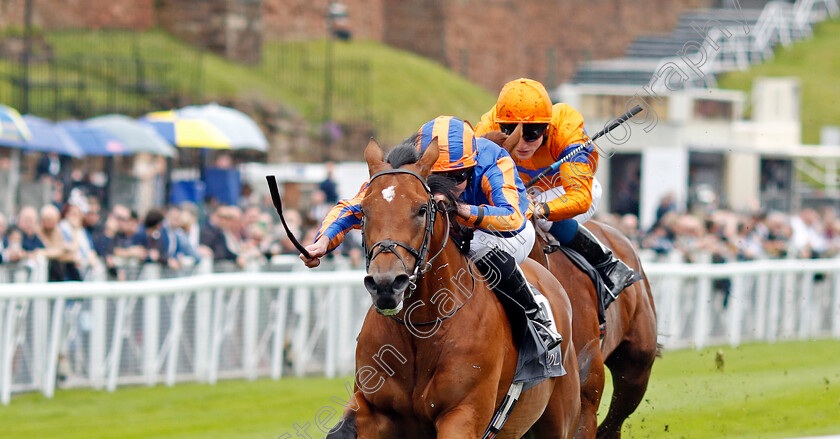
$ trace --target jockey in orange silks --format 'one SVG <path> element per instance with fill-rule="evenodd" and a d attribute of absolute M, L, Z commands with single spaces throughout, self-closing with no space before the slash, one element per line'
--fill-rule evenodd
<path fill-rule="evenodd" d="M 552 104 L 547 92 L 542 84 L 530 79 L 521 78 L 505 84 L 494 107 L 483 115 L 476 129 L 476 135 L 484 135 L 492 131 L 500 131 L 505 135 L 511 135 L 519 122 L 523 124 L 521 139 L 511 152 L 522 180 L 530 180 L 562 158 L 567 157 L 567 161 L 534 186 L 537 190 L 535 212 L 541 229 L 548 231 L 563 245 L 577 252 L 596 268 L 614 298 L 626 287 L 639 280 L 641 276 L 620 260 L 589 231 L 582 224 L 593 216 L 601 197 L 602 187 L 595 177 L 598 161 L 598 155 L 583 128 L 583 117 L 577 110 L 564 103 Z"/>

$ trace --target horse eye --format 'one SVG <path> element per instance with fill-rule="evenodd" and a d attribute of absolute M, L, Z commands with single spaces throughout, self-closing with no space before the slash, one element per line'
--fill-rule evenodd
<path fill-rule="evenodd" d="M 427 206 L 423 205 L 425 206 L 420 207 L 420 208 L 418 211 L 418 216 L 425 216 L 427 212 Z"/>

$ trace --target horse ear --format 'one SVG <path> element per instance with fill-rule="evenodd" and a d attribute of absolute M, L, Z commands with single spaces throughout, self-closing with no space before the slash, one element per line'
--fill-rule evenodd
<path fill-rule="evenodd" d="M 421 159 L 416 163 L 419 170 L 419 174 L 425 178 L 430 174 L 432 168 L 439 156 L 440 150 L 439 152 L 438 138 L 434 137 L 426 149 Z"/>
<path fill-rule="evenodd" d="M 370 176 L 372 176 L 382 168 L 385 166 L 384 157 L 384 153 L 379 145 L 374 138 L 371 138 L 365 150 L 365 158 L 368 164 Z"/>
<path fill-rule="evenodd" d="M 512 153 L 513 150 L 519 142 L 521 138 L 523 127 L 522 121 L 520 122 L 512 133 L 506 139 L 501 146 L 509 153 Z"/>

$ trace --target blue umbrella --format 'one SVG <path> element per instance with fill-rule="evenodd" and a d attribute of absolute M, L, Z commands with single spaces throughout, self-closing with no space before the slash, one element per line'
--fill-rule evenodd
<path fill-rule="evenodd" d="M 87 124 L 77 121 L 64 121 L 56 124 L 67 132 L 74 141 L 79 145 L 86 155 L 99 156 L 131 155 L 132 153 L 121 141 L 111 134 L 107 132 L 87 125 Z"/>
<path fill-rule="evenodd" d="M 51 152 L 78 158 L 84 156 L 84 152 L 67 132 L 53 123 L 45 119 L 25 114 L 22 118 L 26 123 L 31 133 L 31 138 L 25 142 L 21 142 L 20 149 L 44 152 Z"/>

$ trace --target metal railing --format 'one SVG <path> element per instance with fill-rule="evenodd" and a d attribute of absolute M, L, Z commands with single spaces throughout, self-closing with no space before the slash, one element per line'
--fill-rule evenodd
<path fill-rule="evenodd" d="M 111 391 L 124 384 L 169 385 L 184 381 L 215 382 L 220 379 L 320 375 L 330 377 L 353 373 L 356 338 L 371 303 L 362 283 L 362 270 L 264 272 L 254 265 L 240 272 L 214 273 L 205 261 L 194 276 L 169 279 L 154 279 L 160 271 L 147 267 L 144 280 L 125 282 L 81 282 L 45 283 L 35 274 L 33 283 L 6 283 L 0 294 L 0 402 L 8 405 L 14 392 L 39 391 L 50 398 L 57 387 L 89 387 Z M 648 263 L 645 267 L 657 308 L 660 340 L 668 349 L 759 341 L 829 337 L 840 338 L 840 259 L 818 260 L 774 260 L 725 264 Z M 282 270 L 301 265 L 288 260 Z"/>
<path fill-rule="evenodd" d="M 774 47 L 778 44 L 788 46 L 794 42 L 811 36 L 813 32 L 813 24 L 840 15 L 840 3 L 836 0 L 798 0 L 793 4 L 780 1 L 768 2 L 752 29 L 746 29 L 747 24 L 725 26 L 724 28 L 712 27 L 699 45 L 691 46 L 687 43 L 682 51 L 696 50 L 696 53 L 682 53 L 660 60 L 655 69 L 654 77 L 649 85 L 660 92 L 669 87 L 668 82 L 676 71 L 680 72 L 681 82 L 690 86 L 701 83 L 705 86 L 716 86 L 715 75 L 735 70 L 747 70 L 751 64 L 772 60 Z M 733 14 L 740 13 L 733 10 Z"/>

